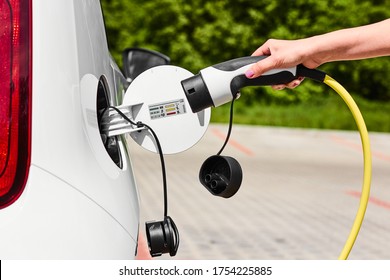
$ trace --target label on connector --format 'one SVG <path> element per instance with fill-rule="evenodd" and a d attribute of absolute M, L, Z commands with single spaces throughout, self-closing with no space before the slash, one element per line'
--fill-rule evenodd
<path fill-rule="evenodd" d="M 151 119 L 156 119 L 168 117 L 186 113 L 186 111 L 184 99 L 177 99 L 179 100 L 170 101 L 162 103 L 157 104 L 149 105 L 149 111 Z"/>

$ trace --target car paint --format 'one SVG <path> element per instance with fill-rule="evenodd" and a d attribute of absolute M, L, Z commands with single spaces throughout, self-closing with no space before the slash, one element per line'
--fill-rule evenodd
<path fill-rule="evenodd" d="M 120 102 L 126 85 L 123 77 L 109 53 L 101 8 L 99 0 L 34 0 L 32 4 L 33 39 L 32 141 L 31 164 L 29 177 L 24 191 L 21 196 L 15 203 L 0 211 L 0 259 L 7 259 L 130 259 L 135 257 L 138 232 L 139 214 L 139 204 L 137 190 L 130 159 L 123 141 L 119 139 L 123 165 L 120 169 L 108 155 L 101 140 L 97 121 L 96 100 L 98 82 L 101 77 L 107 82 L 111 105 L 116 105 Z"/>

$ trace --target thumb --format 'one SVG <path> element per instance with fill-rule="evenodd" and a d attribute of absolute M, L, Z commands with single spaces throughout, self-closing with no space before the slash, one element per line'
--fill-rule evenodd
<path fill-rule="evenodd" d="M 272 69 L 276 66 L 271 56 L 269 56 L 265 58 L 252 65 L 245 73 L 245 76 L 248 78 L 255 78 Z"/>

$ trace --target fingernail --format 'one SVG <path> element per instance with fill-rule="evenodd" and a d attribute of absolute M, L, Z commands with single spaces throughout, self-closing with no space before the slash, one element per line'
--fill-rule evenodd
<path fill-rule="evenodd" d="M 254 76 L 254 72 L 251 70 L 249 70 L 245 72 L 245 76 L 248 78 L 252 78 Z"/>

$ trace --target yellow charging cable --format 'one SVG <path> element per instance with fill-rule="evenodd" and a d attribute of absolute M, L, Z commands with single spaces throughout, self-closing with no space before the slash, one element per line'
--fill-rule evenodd
<path fill-rule="evenodd" d="M 363 149 L 364 165 L 364 169 L 363 184 L 359 207 L 352 227 L 347 240 L 342 251 L 339 256 L 338 260 L 343 260 L 347 259 L 350 252 L 351 251 L 357 237 L 364 218 L 368 203 L 369 199 L 371 179 L 372 167 L 372 161 L 371 156 L 370 143 L 367 129 L 364 120 L 360 111 L 358 107 L 353 99 L 343 86 L 333 79 L 327 75 L 326 75 L 323 82 L 329 86 L 337 92 L 347 105 L 352 113 L 358 128 L 360 135 Z"/>

